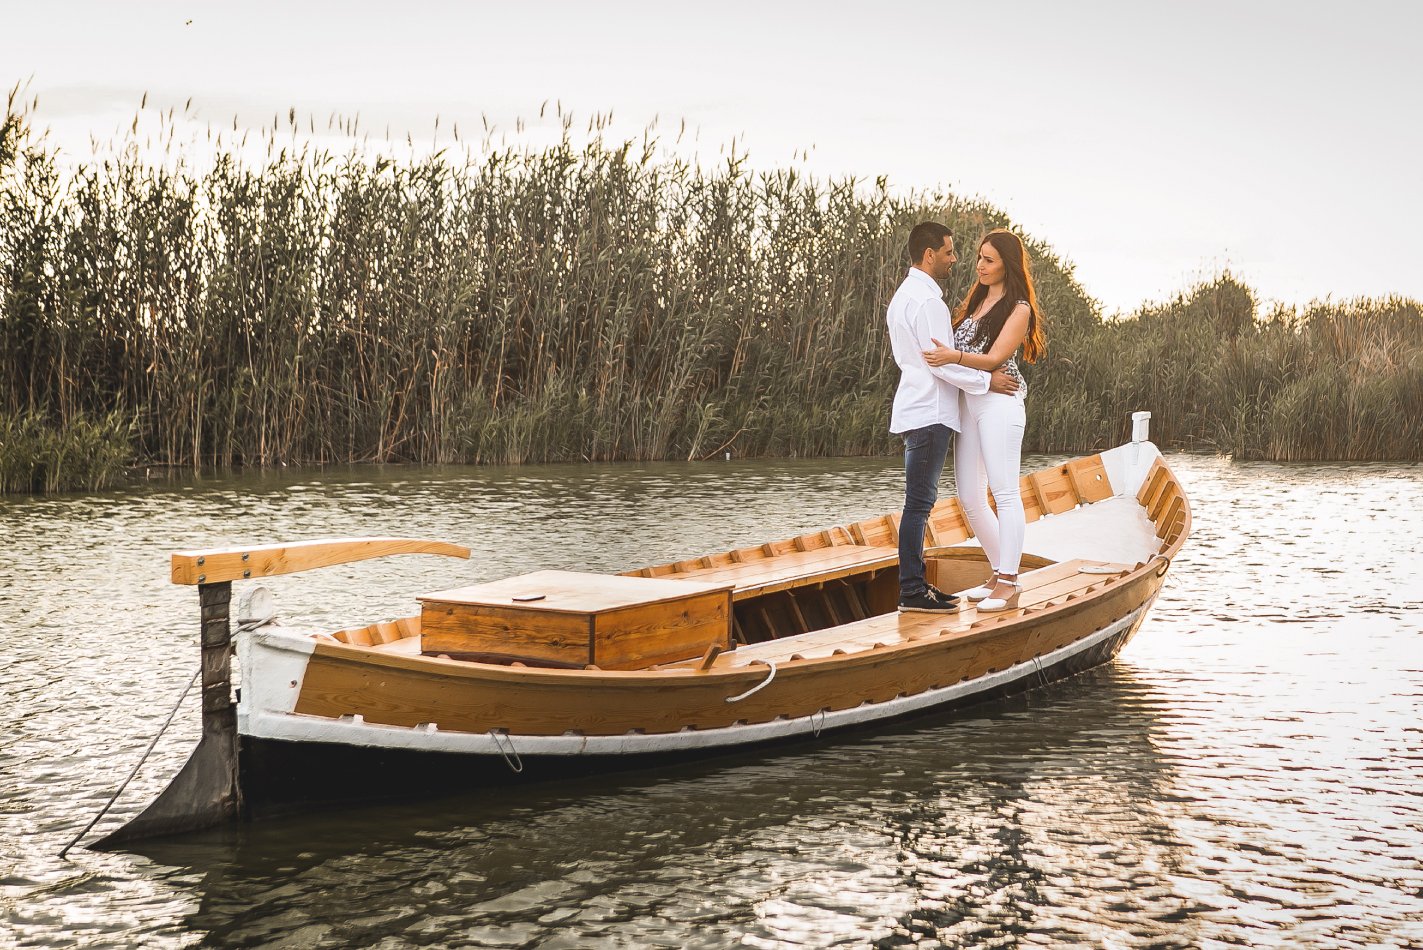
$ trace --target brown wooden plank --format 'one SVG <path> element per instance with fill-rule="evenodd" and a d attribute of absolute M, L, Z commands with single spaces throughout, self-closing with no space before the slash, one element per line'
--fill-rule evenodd
<path fill-rule="evenodd" d="M 340 641 L 357 646 L 370 646 L 374 644 L 368 628 L 354 628 L 336 632 L 333 636 Z"/>
<path fill-rule="evenodd" d="M 1113 497 L 1113 490 L 1100 454 L 1075 459 L 1065 464 L 1077 495 L 1082 503 L 1093 503 Z"/>
<path fill-rule="evenodd" d="M 207 584 L 285 574 L 368 559 L 401 554 L 430 554 L 469 559 L 470 550 L 466 547 L 448 542 L 417 539 L 376 537 L 371 538 L 322 539 L 309 541 L 196 551 L 176 552 L 171 555 L 171 583 L 184 585 Z"/>
<path fill-rule="evenodd" d="M 972 529 L 963 513 L 961 504 L 957 496 L 938 502 L 931 511 L 929 520 L 934 529 L 938 544 L 943 545 L 954 544 L 973 536 Z"/>
<path fill-rule="evenodd" d="M 1185 507 L 1184 499 L 1180 494 L 1171 496 L 1169 503 L 1165 505 L 1158 515 L 1152 520 L 1162 529 L 1162 533 L 1170 528 L 1175 520 L 1184 513 Z"/>
<path fill-rule="evenodd" d="M 731 586 L 727 584 L 689 579 L 690 571 L 671 578 L 646 578 L 552 570 L 547 570 L 421 595 L 418 599 L 424 604 L 432 601 L 517 608 L 535 613 L 558 612 L 594 613 L 658 601 L 671 601 Z"/>
<path fill-rule="evenodd" d="M 433 601 L 427 601 L 422 612 L 421 650 L 427 654 L 497 654 L 560 662 L 590 663 L 590 615 L 550 611 L 536 615 L 525 609 Z"/>
<path fill-rule="evenodd" d="M 858 538 L 862 544 L 870 546 L 879 546 L 898 547 L 898 530 L 899 514 L 887 514 L 875 518 L 865 519 L 855 523 L 860 529 Z"/>
<path fill-rule="evenodd" d="M 733 608 L 732 617 L 732 632 L 735 644 L 744 644 L 748 642 L 739 618 Z"/>
<path fill-rule="evenodd" d="M 855 545 L 839 545 L 805 552 L 793 552 L 754 562 L 688 572 L 678 577 L 692 581 L 734 585 L 738 600 L 812 582 L 825 581 L 861 573 L 897 561 L 897 548 L 872 548 Z"/>
<path fill-rule="evenodd" d="M 706 670 L 710 668 L 716 659 L 726 649 L 720 644 L 716 643 L 712 643 L 707 649 L 699 663 L 698 669 L 702 670 Z"/>
<path fill-rule="evenodd" d="M 729 592 L 718 591 L 674 601 L 630 606 L 595 617 L 592 662 L 607 670 L 638 669 L 702 654 L 711 642 L 726 647 L 731 645 L 730 623 L 731 603 Z"/>
<path fill-rule="evenodd" d="M 764 601 L 758 603 L 755 609 L 755 615 L 762 625 L 762 633 L 764 639 L 775 639 L 777 626 L 773 621 L 764 602 Z"/>
<path fill-rule="evenodd" d="M 1058 514 L 1074 509 L 1078 502 L 1065 465 L 1050 469 L 1046 469 L 1033 473 L 1032 480 L 1042 502 L 1043 511 L 1050 514 Z"/>
<path fill-rule="evenodd" d="M 785 593 L 791 609 L 792 614 L 796 621 L 796 626 L 793 632 L 797 634 L 804 633 L 810 630 L 811 626 L 807 621 L 802 611 L 794 590 L 789 588 Z"/>
<path fill-rule="evenodd" d="M 1173 480 L 1168 480 L 1163 486 L 1161 491 L 1148 508 L 1148 517 L 1155 523 L 1160 524 L 1163 517 L 1173 504 L 1184 504 L 1179 487 Z"/>
<path fill-rule="evenodd" d="M 864 619 L 873 615 L 858 585 L 854 583 L 847 583 L 842 588 L 855 619 Z"/>
<path fill-rule="evenodd" d="M 1149 519 L 1153 510 L 1158 510 L 1171 488 L 1171 480 L 1169 474 L 1163 469 L 1161 474 L 1150 487 L 1146 500 L 1142 503 L 1147 512 Z"/>
<path fill-rule="evenodd" d="M 1031 474 L 1020 476 L 1020 496 L 1023 504 L 1026 522 L 1031 523 L 1040 519 L 1045 511 L 1042 497 Z M 996 503 L 993 503 L 990 495 L 991 506 L 996 513 Z"/>
<path fill-rule="evenodd" d="M 1153 462 L 1137 494 L 1138 501 L 1144 506 L 1161 485 L 1170 476 L 1159 455 Z"/>

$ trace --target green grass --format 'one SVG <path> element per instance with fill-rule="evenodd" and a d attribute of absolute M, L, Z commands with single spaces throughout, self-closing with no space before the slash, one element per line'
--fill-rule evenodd
<path fill-rule="evenodd" d="M 131 428 L 117 412 L 103 418 L 74 417 L 63 428 L 56 428 L 37 415 L 9 416 L 0 413 L 0 493 L 52 492 L 82 490 L 92 491 L 112 487 L 122 481 L 131 452 Z"/>
<path fill-rule="evenodd" d="M 77 439 L 95 425 L 131 460 L 196 468 L 336 461 L 525 462 L 765 455 L 839 455 L 895 452 L 885 428 L 897 373 L 888 351 L 882 312 L 905 267 L 900 250 L 910 225 L 928 217 L 949 223 L 965 247 L 1008 217 L 986 204 L 938 194 L 897 194 L 882 181 L 817 180 L 792 169 L 760 174 L 738 158 L 705 168 L 667 157 L 649 144 L 565 141 L 546 148 L 506 148 L 402 162 L 269 145 L 268 159 L 253 168 L 228 149 L 208 168 L 189 170 L 180 152 L 154 164 L 125 142 L 74 173 L 64 172 L 11 98 L 0 132 L 0 419 L 7 428 L 5 490 L 92 483 L 71 458 L 24 471 L 21 431 Z M 1423 395 L 1419 307 L 1408 300 L 1366 301 L 1258 316 L 1251 292 L 1227 276 L 1123 321 L 1103 322 L 1099 308 L 1047 246 L 1030 243 L 1048 328 L 1049 357 L 1030 368 L 1030 449 L 1084 451 L 1118 442 L 1130 409 L 1153 410 L 1153 435 L 1162 445 L 1208 447 L 1250 458 L 1419 458 Z M 949 297 L 961 295 L 971 270 L 962 264 Z"/>

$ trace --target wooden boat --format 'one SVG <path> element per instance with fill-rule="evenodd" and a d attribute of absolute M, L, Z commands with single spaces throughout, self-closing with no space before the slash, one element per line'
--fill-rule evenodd
<path fill-rule="evenodd" d="M 417 552 L 469 557 L 458 544 L 407 539 L 352 539 L 173 554 L 172 580 L 199 587 L 203 622 L 203 738 L 182 772 L 146 811 L 98 845 L 184 831 L 285 806 L 448 789 L 468 783 L 521 780 L 585 769 L 623 768 L 790 740 L 803 740 L 1028 689 L 1111 660 L 1139 628 L 1191 526 L 1190 506 L 1180 484 L 1147 436 L 1147 413 L 1136 413 L 1131 442 L 1022 477 L 1028 527 L 1021 599 L 1016 609 L 988 615 L 967 604 L 953 614 L 897 613 L 897 512 L 754 547 L 609 575 L 551 571 L 424 594 L 418 614 L 336 632 L 272 625 L 250 604 L 235 636 L 242 681 L 234 704 L 229 676 L 231 584 L 240 581 L 385 555 Z M 929 579 L 943 589 L 962 590 L 986 579 L 988 566 L 955 497 L 936 505 L 925 535 Z"/>

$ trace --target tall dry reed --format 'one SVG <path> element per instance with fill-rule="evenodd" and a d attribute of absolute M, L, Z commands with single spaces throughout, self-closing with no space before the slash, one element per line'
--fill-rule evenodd
<path fill-rule="evenodd" d="M 741 156 L 707 168 L 666 156 L 652 142 L 575 144 L 570 136 L 546 148 L 502 148 L 400 161 L 268 143 L 268 159 L 254 165 L 223 149 L 209 168 L 189 170 L 180 154 L 152 163 L 128 142 L 75 171 L 63 171 L 11 96 L 0 131 L 0 418 L 58 434 L 97 420 L 134 420 L 104 429 L 134 460 L 191 467 L 339 461 L 507 462 L 875 453 L 895 450 L 884 424 L 897 372 L 888 352 L 882 312 L 905 267 L 900 248 L 911 224 L 929 217 L 949 223 L 965 246 L 1007 218 L 990 206 L 945 195 L 895 195 L 884 182 L 823 181 L 794 170 L 754 172 Z M 1127 320 L 1109 322 L 1047 247 L 1030 244 L 1050 331 L 1048 359 L 1031 368 L 1030 448 L 1084 450 L 1116 442 L 1127 410 L 1152 408 L 1158 440 L 1269 458 L 1419 458 L 1420 358 L 1418 306 L 1406 301 L 1365 302 L 1256 319 L 1250 292 L 1227 277 Z M 963 265 L 948 293 L 958 296 L 971 270 Z"/>

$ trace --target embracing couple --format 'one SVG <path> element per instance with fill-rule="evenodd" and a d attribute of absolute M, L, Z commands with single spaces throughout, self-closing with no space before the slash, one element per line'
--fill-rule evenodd
<path fill-rule="evenodd" d="M 1042 321 L 1022 240 L 1004 228 L 991 231 L 977 245 L 976 281 L 951 316 L 939 282 L 949 276 L 957 257 L 950 229 L 930 221 L 914 227 L 908 241 L 910 271 L 890 302 L 887 319 L 893 354 L 902 374 L 894 400 L 890 430 L 905 440 L 906 491 L 899 537 L 899 611 L 950 612 L 959 609 L 956 595 L 937 590 L 926 582 L 923 554 L 925 529 L 951 442 L 959 500 L 970 525 L 981 544 L 994 575 L 983 585 L 963 594 L 983 611 L 1000 611 L 1016 606 L 1026 521 L 1018 486 L 1027 388 L 1014 359 L 1019 350 L 1032 363 L 1045 351 Z M 997 512 L 987 505 L 991 490 Z"/>

